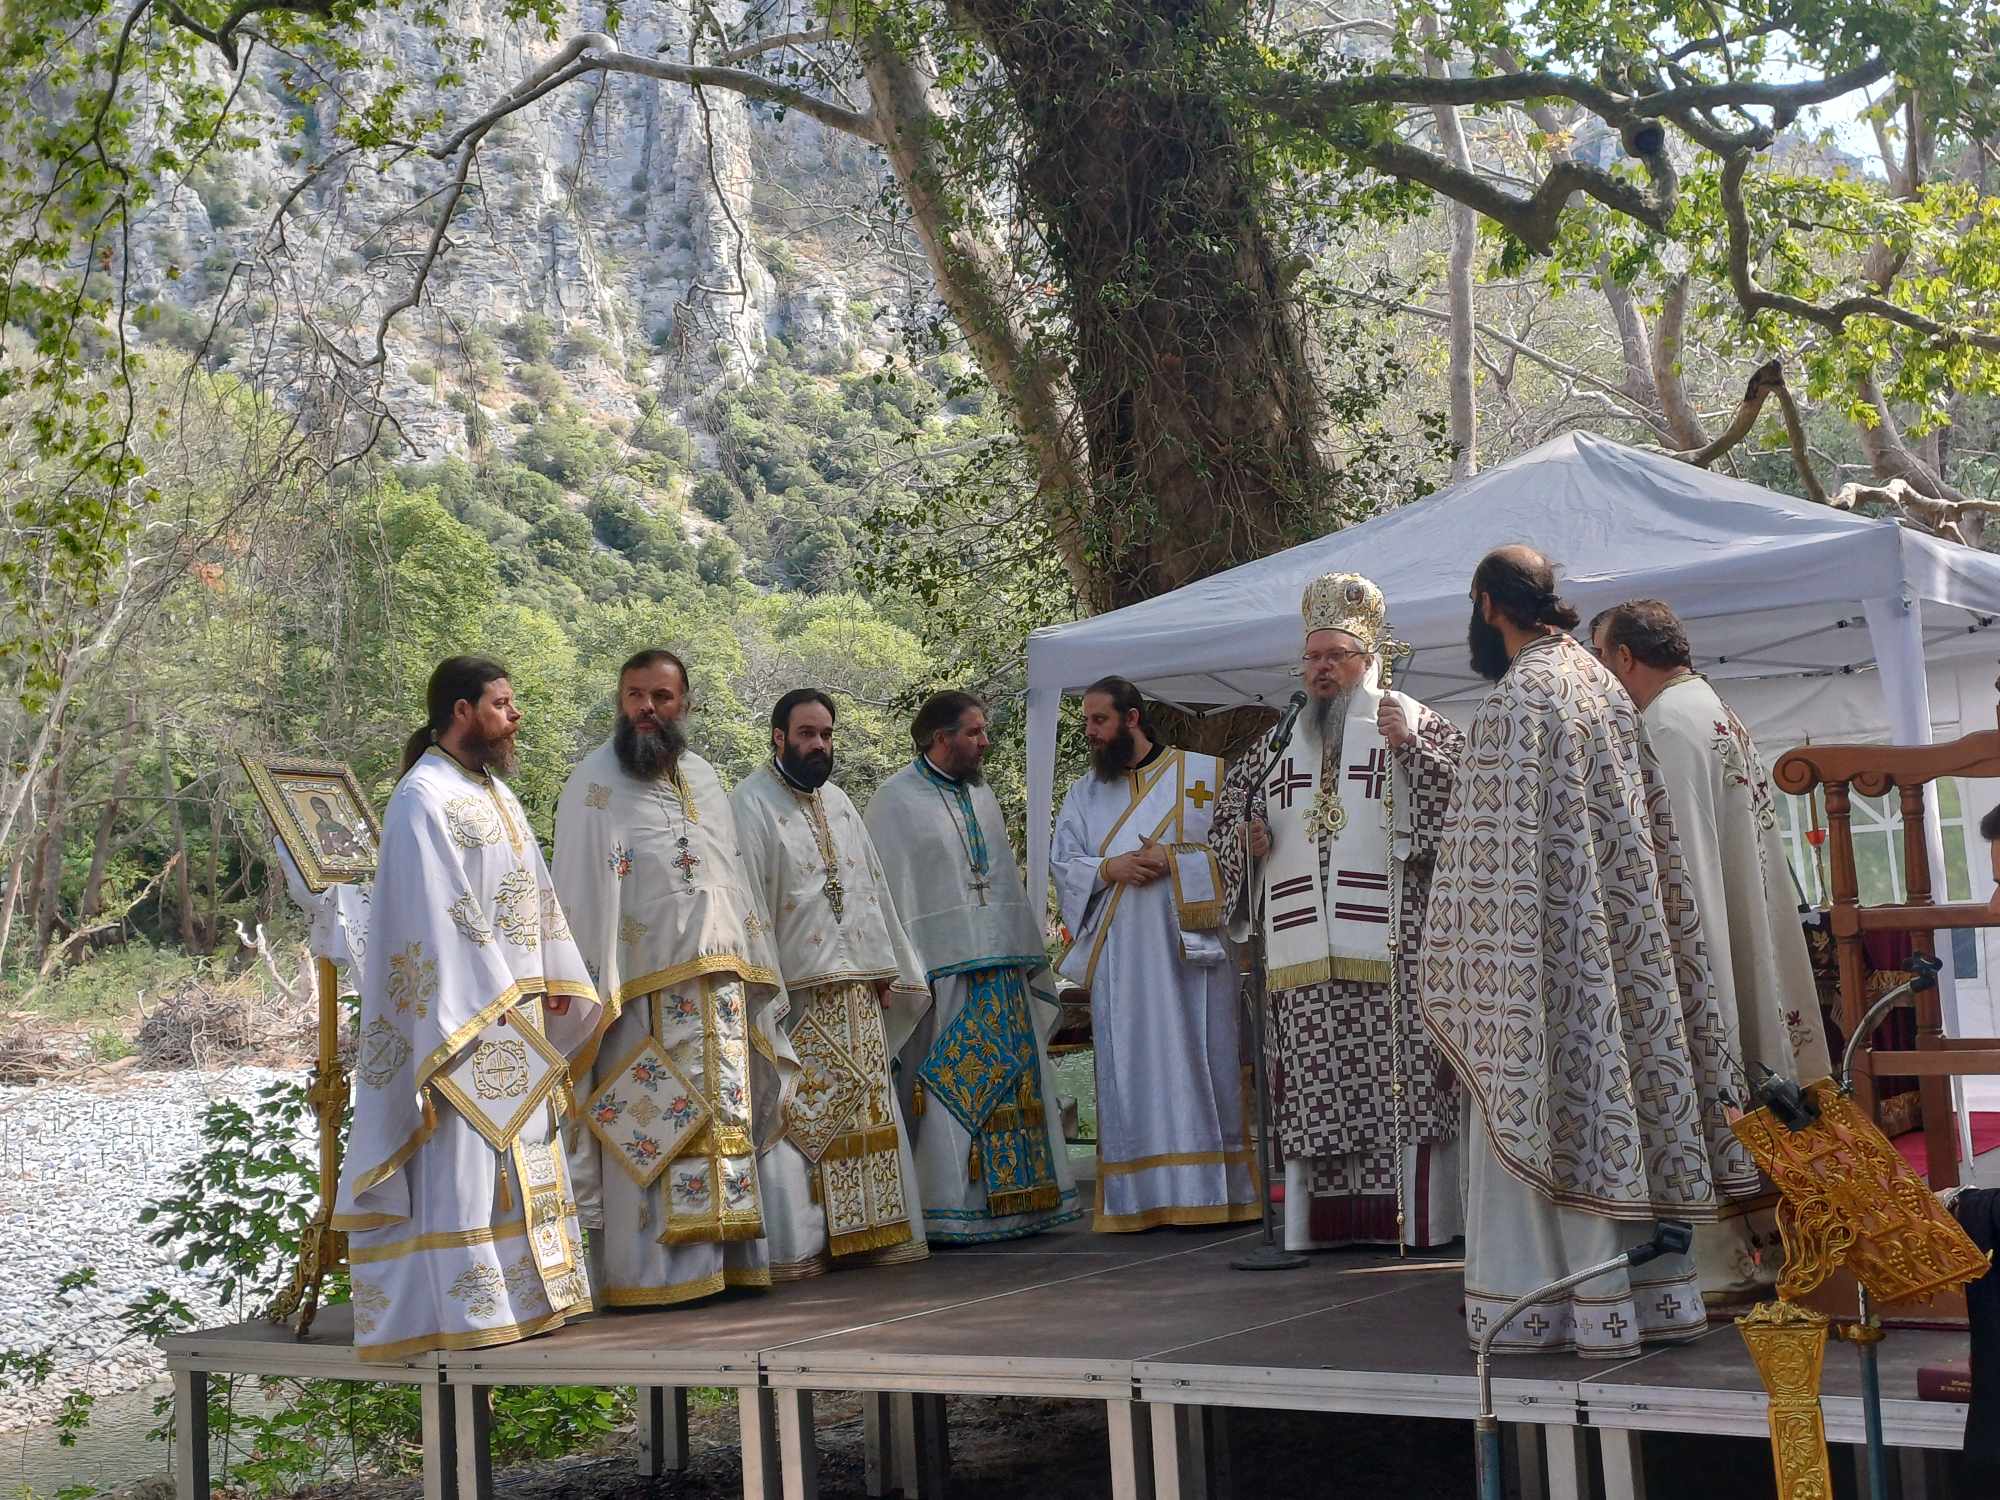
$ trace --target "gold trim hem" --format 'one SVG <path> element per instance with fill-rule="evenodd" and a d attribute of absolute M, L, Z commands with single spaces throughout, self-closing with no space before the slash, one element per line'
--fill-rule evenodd
<path fill-rule="evenodd" d="M 1201 1152 L 1169 1153 L 1117 1162 L 1107 1162 L 1100 1155 L 1097 1164 L 1099 1178 L 1185 1166 L 1221 1165 L 1226 1166 L 1242 1165 L 1254 1166 L 1255 1147 L 1246 1145 L 1235 1149 Z"/>
<path fill-rule="evenodd" d="M 466 1231 L 437 1231 L 377 1246 L 350 1246 L 348 1259 L 351 1265 L 382 1264 L 430 1250 L 468 1248 L 526 1236 L 527 1230 L 526 1219 L 516 1219 L 494 1226 Z"/>
<path fill-rule="evenodd" d="M 773 1276 L 769 1270 L 753 1268 L 724 1268 L 708 1276 L 664 1287 L 604 1288 L 599 1295 L 599 1303 L 606 1308 L 627 1308 L 672 1305 L 719 1293 L 732 1287 L 762 1289 L 771 1286 Z"/>
<path fill-rule="evenodd" d="M 333 1215 L 329 1227 L 337 1231 L 350 1233 L 363 1232 L 407 1222 L 408 1216 L 379 1213 L 363 1214 Z"/>
<path fill-rule="evenodd" d="M 356 1344 L 356 1355 L 365 1362 L 400 1362 L 412 1355 L 434 1352 L 475 1350 L 523 1340 L 564 1326 L 568 1315 L 592 1311 L 588 1299 L 580 1303 L 540 1318 L 498 1328 L 455 1333 L 437 1332 L 385 1345 Z"/>
<path fill-rule="evenodd" d="M 1092 1232 L 1107 1233 L 1131 1232 L 1164 1226 L 1208 1226 L 1257 1220 L 1261 1215 L 1260 1206 L 1253 1202 L 1195 1207 L 1166 1206 L 1130 1214 L 1116 1215 L 1093 1211 Z"/>

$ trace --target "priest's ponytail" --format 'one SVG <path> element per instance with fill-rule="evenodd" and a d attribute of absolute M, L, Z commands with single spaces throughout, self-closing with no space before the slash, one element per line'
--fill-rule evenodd
<path fill-rule="evenodd" d="M 1473 595 L 1487 595 L 1494 607 L 1518 628 L 1525 630 L 1544 625 L 1569 630 L 1580 624 L 1580 614 L 1557 594 L 1554 565 L 1538 553 L 1524 546 L 1508 546 L 1488 554 L 1476 568 L 1473 580 Z"/>
<path fill-rule="evenodd" d="M 405 775 L 453 724 L 457 702 L 478 703 L 489 683 L 510 676 L 504 665 L 487 658 L 466 655 L 447 658 L 431 673 L 426 692 L 427 719 L 406 738 L 398 779 Z"/>
<path fill-rule="evenodd" d="M 435 739 L 429 724 L 425 723 L 417 728 L 405 741 L 398 779 L 407 774 L 421 758 Z"/>
<path fill-rule="evenodd" d="M 1538 599 L 1536 623 L 1551 625 L 1566 630 L 1574 629 L 1580 622 L 1580 613 L 1552 590 Z"/>

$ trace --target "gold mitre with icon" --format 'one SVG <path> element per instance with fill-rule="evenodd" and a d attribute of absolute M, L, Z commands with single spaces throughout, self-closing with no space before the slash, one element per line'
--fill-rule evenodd
<path fill-rule="evenodd" d="M 1371 579 L 1354 572 L 1335 572 L 1321 576 L 1307 587 L 1301 604 L 1305 635 L 1324 630 L 1338 630 L 1353 636 L 1367 651 L 1379 651 L 1388 640 L 1385 599 L 1379 587 Z"/>

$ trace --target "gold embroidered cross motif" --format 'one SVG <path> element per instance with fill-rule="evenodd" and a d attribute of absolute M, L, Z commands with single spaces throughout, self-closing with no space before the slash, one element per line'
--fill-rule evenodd
<path fill-rule="evenodd" d="M 530 1080 L 525 1044 L 516 1039 L 480 1043 L 471 1062 L 474 1086 L 481 1099 L 492 1100 L 513 1097 L 524 1093 Z"/>
<path fill-rule="evenodd" d="M 1205 780 L 1197 780 L 1186 792 L 1186 796 L 1195 806 L 1198 812 L 1205 810 L 1207 803 L 1214 799 L 1214 794 L 1206 785 Z"/>

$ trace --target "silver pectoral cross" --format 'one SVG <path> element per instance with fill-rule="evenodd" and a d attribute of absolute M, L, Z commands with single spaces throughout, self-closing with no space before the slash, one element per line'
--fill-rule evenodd
<path fill-rule="evenodd" d="M 975 871 L 970 882 L 970 889 L 977 895 L 980 907 L 986 907 L 988 903 L 988 894 L 992 888 L 990 879 L 983 872 Z"/>

